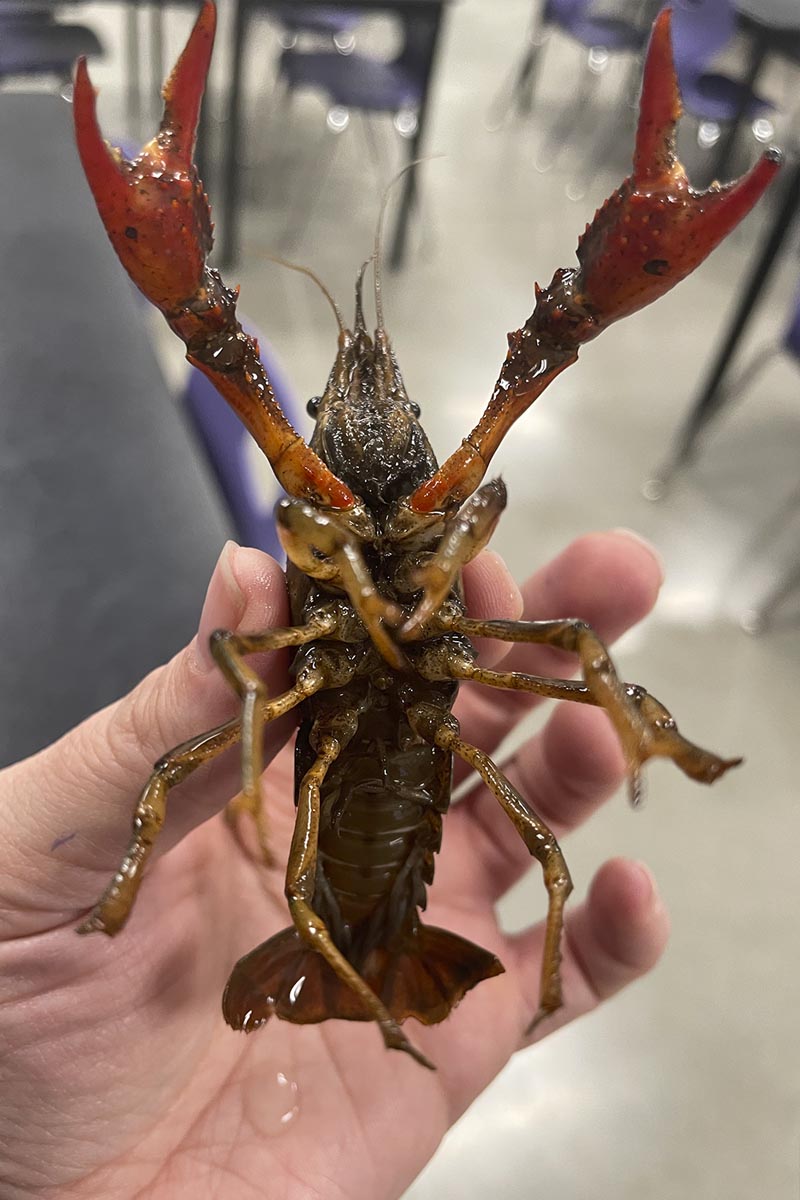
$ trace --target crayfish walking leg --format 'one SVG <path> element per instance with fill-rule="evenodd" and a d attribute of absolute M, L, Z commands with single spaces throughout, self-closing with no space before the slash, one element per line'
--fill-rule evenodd
<path fill-rule="evenodd" d="M 156 764 L 134 810 L 132 838 L 120 865 L 103 895 L 79 929 L 81 933 L 104 932 L 112 936 L 122 928 L 130 915 L 146 865 L 165 821 L 168 792 L 194 771 L 237 743 L 243 736 L 243 723 L 238 717 L 217 728 L 190 739 L 169 751 Z M 274 630 L 238 639 L 246 653 L 301 644 L 319 636 L 319 620 L 304 627 Z M 270 701 L 265 696 L 262 685 L 258 693 L 257 729 L 302 702 L 311 689 L 307 680 Z M 265 835 L 258 808 L 251 809 L 256 817 L 262 849 L 268 859 Z M 212 646 L 235 635 L 212 636 Z M 259 735 L 256 751 L 260 758 L 261 746 Z"/>
<path fill-rule="evenodd" d="M 521 836 L 531 854 L 542 866 L 548 901 L 538 1009 L 526 1032 L 530 1033 L 541 1020 L 558 1010 L 562 1004 L 560 969 L 564 906 L 573 886 L 567 866 L 556 838 L 486 753 L 460 738 L 458 723 L 453 716 L 444 714 L 427 704 L 419 704 L 408 710 L 409 723 L 419 736 L 447 751 L 455 754 L 476 770 L 489 790 L 497 799 Z"/>
<path fill-rule="evenodd" d="M 590 626 L 578 619 L 534 621 L 478 621 L 457 615 L 442 622 L 449 631 L 462 633 L 471 638 L 488 638 L 517 643 L 547 645 L 578 654 L 583 671 L 584 682 L 543 678 L 516 671 L 506 672 L 483 669 L 462 654 L 421 653 L 416 666 L 426 678 L 452 678 L 509 690 L 523 691 L 553 699 L 566 699 L 600 706 L 606 710 L 621 742 L 628 766 L 632 802 L 637 803 L 641 792 L 641 767 L 649 758 L 659 756 L 669 758 L 689 777 L 705 783 L 712 783 L 730 768 L 739 764 L 741 758 L 725 759 L 694 744 L 681 735 L 669 711 L 641 687 L 624 683 L 619 677 L 603 642 Z"/>

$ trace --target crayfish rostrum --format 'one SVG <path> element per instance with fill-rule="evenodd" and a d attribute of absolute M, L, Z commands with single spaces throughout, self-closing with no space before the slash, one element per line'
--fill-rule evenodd
<path fill-rule="evenodd" d="M 80 930 L 117 934 L 130 913 L 149 856 L 165 818 L 168 791 L 196 768 L 241 741 L 244 785 L 238 804 L 252 811 L 263 831 L 260 785 L 263 724 L 295 709 L 299 723 L 296 750 L 296 822 L 285 883 L 292 924 L 235 964 L 222 1001 L 225 1018 L 233 1028 L 252 1030 L 274 1015 L 299 1024 L 338 1018 L 377 1021 L 386 1044 L 424 1060 L 400 1028 L 408 1016 L 428 1024 L 443 1020 L 470 987 L 503 970 L 493 954 L 420 920 L 448 805 L 454 753 L 478 772 L 542 867 L 549 901 L 537 1021 L 561 1006 L 560 937 L 571 878 L 554 837 L 483 750 L 462 740 L 451 710 L 460 680 L 605 707 L 623 744 L 635 798 L 641 765 L 652 756 L 668 757 L 690 777 L 710 784 L 738 760 L 726 760 L 685 740 L 667 710 L 643 689 L 621 682 L 599 637 L 580 619 L 480 622 L 465 615 L 460 570 L 487 543 L 507 501 L 501 481 L 482 482 L 493 455 L 516 419 L 606 326 L 658 298 L 694 269 L 752 207 L 778 169 L 780 155 L 771 150 L 737 183 L 693 191 L 673 148 L 680 103 L 672 60 L 668 10 L 656 22 L 646 61 L 632 174 L 602 206 L 578 243 L 578 267 L 557 270 L 549 286 L 537 289 L 533 314 L 508 340 L 509 349 L 487 408 L 474 429 L 440 468 L 407 393 L 384 324 L 376 287 L 377 329 L 370 337 L 363 316 L 361 271 L 352 331 L 341 320 L 337 356 L 315 413 L 314 437 L 306 444 L 277 405 L 255 343 L 236 321 L 236 295 L 206 263 L 213 236 L 208 203 L 191 156 L 215 27 L 215 6 L 207 1 L 165 90 L 165 112 L 159 132 L 131 162 L 101 139 L 85 62 L 78 64 L 73 106 L 80 157 L 110 238 L 127 271 L 186 344 L 188 359 L 211 379 L 253 435 L 286 493 L 275 514 L 285 552 L 293 625 L 244 636 L 218 630 L 211 652 L 242 702 L 240 716 L 169 751 L 156 765 L 135 810 L 132 839 L 119 870 Z M 472 638 L 551 645 L 577 654 L 584 678 L 578 682 L 485 670 L 477 663 Z M 292 687 L 270 698 L 247 655 L 295 646 Z"/>

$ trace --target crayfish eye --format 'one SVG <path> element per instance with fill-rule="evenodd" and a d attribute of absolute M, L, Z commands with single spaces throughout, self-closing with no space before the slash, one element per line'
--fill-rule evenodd
<path fill-rule="evenodd" d="M 309 416 L 315 419 L 322 400 L 320 396 L 310 398 L 307 404 L 306 409 Z"/>
<path fill-rule="evenodd" d="M 409 406 L 414 416 L 418 419 L 421 415 L 421 408 L 416 402 L 410 401 Z"/>

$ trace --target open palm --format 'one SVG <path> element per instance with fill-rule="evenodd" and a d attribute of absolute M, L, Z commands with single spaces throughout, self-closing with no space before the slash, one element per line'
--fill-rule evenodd
<path fill-rule="evenodd" d="M 124 846 L 133 803 L 152 762 L 172 744 L 229 716 L 235 704 L 204 653 L 208 633 L 217 625 L 248 631 L 286 623 L 282 575 L 265 555 L 228 546 L 213 577 L 195 642 L 118 704 L 97 715 L 41 754 L 0 774 L 0 1174 L 7 1197 L 231 1197 L 380 1199 L 398 1196 L 430 1157 L 447 1128 L 519 1048 L 537 1002 L 540 929 L 509 937 L 498 929 L 494 904 L 529 865 L 527 851 L 491 796 L 478 785 L 448 816 L 427 919 L 497 953 L 507 972 L 478 986 L 443 1025 L 412 1031 L 412 1038 L 439 1069 L 429 1073 L 405 1055 L 387 1051 L 372 1025 L 336 1021 L 300 1028 L 273 1021 L 252 1036 L 233 1033 L 222 1021 L 219 998 L 234 960 L 289 923 L 281 873 L 248 857 L 219 814 L 237 788 L 238 755 L 230 753 L 173 792 L 159 859 L 148 875 L 129 923 L 117 939 L 75 937 L 75 920 L 99 895 Z M 521 596 L 494 555 L 485 554 L 472 565 L 467 581 L 470 610 L 475 616 L 582 616 L 610 639 L 649 611 L 658 589 L 658 567 L 649 551 L 624 533 L 583 538 L 528 582 Z M 617 860 L 602 868 L 585 903 L 574 907 L 567 923 L 564 966 L 565 1008 L 538 1035 L 589 1009 L 654 964 L 666 939 L 666 918 L 645 870 Z M 513 782 L 560 836 L 578 823 L 616 788 L 623 772 L 622 756 L 602 712 L 563 705 L 506 768 Z M 289 723 L 271 730 L 265 779 L 275 859 L 285 861 L 293 813 Z M 465 689 L 457 710 L 465 737 L 491 750 L 527 710 L 529 700 Z M 482 646 L 484 661 L 540 673 L 570 673 L 568 659 L 542 647 L 508 647 Z M 276 654 L 259 664 L 272 689 L 280 688 L 286 660 Z"/>

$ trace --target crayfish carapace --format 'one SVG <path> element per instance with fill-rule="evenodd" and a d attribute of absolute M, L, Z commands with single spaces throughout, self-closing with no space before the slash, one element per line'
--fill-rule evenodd
<path fill-rule="evenodd" d="M 578 268 L 558 269 L 523 326 L 509 336 L 509 349 L 490 402 L 476 427 L 440 468 L 405 389 L 378 307 L 378 329 L 368 335 L 361 306 L 361 275 L 354 328 L 340 327 L 337 355 L 307 445 L 279 409 L 254 342 L 236 321 L 236 295 L 206 263 L 213 236 L 208 203 L 191 156 L 215 27 L 215 6 L 207 1 L 164 92 L 165 112 L 159 133 L 132 162 L 102 141 L 85 62 L 78 65 L 73 108 L 81 159 L 110 239 L 127 271 L 187 345 L 187 357 L 213 381 L 262 448 L 286 494 L 275 514 L 286 555 L 293 626 L 242 636 L 219 630 L 212 639 L 212 654 L 243 703 L 239 717 L 168 752 L 156 766 L 135 810 L 132 840 L 118 872 L 80 930 L 117 934 L 131 911 L 149 855 L 165 819 L 168 791 L 197 767 L 241 741 L 244 803 L 259 819 L 263 724 L 295 709 L 300 723 L 296 751 L 296 823 L 285 883 L 292 924 L 236 964 L 222 1000 L 225 1018 L 235 1028 L 254 1029 L 274 1015 L 299 1024 L 334 1018 L 377 1021 L 387 1046 L 405 1050 L 426 1063 L 399 1027 L 410 1015 L 427 1024 L 442 1021 L 469 988 L 503 969 L 494 955 L 420 920 L 449 801 L 454 753 L 478 772 L 542 867 L 549 899 L 538 1020 L 561 1006 L 560 939 L 570 877 L 556 839 L 485 753 L 462 740 L 451 710 L 460 680 L 605 707 L 622 741 L 635 797 L 641 765 L 651 756 L 669 757 L 690 777 L 710 784 L 734 763 L 687 742 L 664 707 L 644 690 L 621 682 L 599 637 L 580 619 L 486 623 L 466 616 L 460 588 L 460 570 L 486 544 L 507 501 L 501 482 L 482 483 L 492 457 L 515 420 L 607 325 L 655 300 L 693 270 L 750 209 L 777 171 L 780 155 L 768 150 L 744 179 L 699 193 L 690 187 L 673 145 L 680 104 L 672 58 L 669 11 L 658 16 L 646 61 L 633 173 L 602 206 L 578 243 Z M 472 638 L 546 644 L 576 653 L 584 674 L 580 682 L 494 672 L 477 665 Z M 250 653 L 297 647 L 291 688 L 272 699 L 247 660 Z"/>

